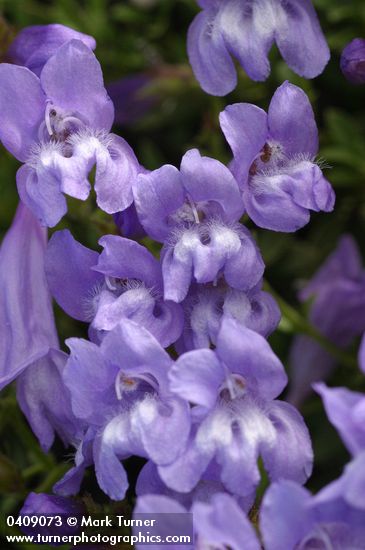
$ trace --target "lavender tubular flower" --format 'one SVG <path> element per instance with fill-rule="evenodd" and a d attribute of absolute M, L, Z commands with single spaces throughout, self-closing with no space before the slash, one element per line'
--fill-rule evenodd
<path fill-rule="evenodd" d="M 365 84 L 365 39 L 361 38 L 356 38 L 349 43 L 344 49 L 341 56 L 340 66 L 343 73 L 347 80 L 353 84 Z"/>
<path fill-rule="evenodd" d="M 201 283 L 216 282 L 223 276 L 227 283 L 234 288 L 241 290 L 249 290 L 259 282 L 263 273 L 264 265 L 258 250 L 246 228 L 237 223 L 244 210 L 237 183 L 227 168 L 216 160 L 201 156 L 196 149 L 186 152 L 182 160 L 180 172 L 173 166 L 167 165 L 148 174 L 140 174 L 134 186 L 135 204 L 139 218 L 146 231 L 152 238 L 165 243 L 162 252 L 162 267 L 165 299 L 181 302 L 186 296 L 192 280 Z"/>
<path fill-rule="evenodd" d="M 44 272 L 44 258 L 47 241 L 46 231 L 39 224 L 27 207 L 20 203 L 11 227 L 3 240 L 0 253 L 0 389 L 17 377 L 28 367 L 46 355 L 50 347 L 58 348 L 58 341 L 51 304 L 51 300 Z"/>
<path fill-rule="evenodd" d="M 97 340 L 101 340 L 106 331 L 110 331 L 127 317 L 150 331 L 160 342 L 165 347 L 175 342 L 181 334 L 183 326 L 183 313 L 180 305 L 163 299 L 162 277 L 160 264 L 146 248 L 131 240 L 112 235 L 104 236 L 99 242 L 105 249 L 100 255 L 75 241 L 68 231 L 61 231 L 54 234 L 48 246 L 46 257 L 46 274 L 51 293 L 62 308 L 74 318 L 91 323 L 90 328 Z"/>
<path fill-rule="evenodd" d="M 235 88 L 237 80 L 236 72 L 231 56 L 235 57 L 251 79 L 261 81 L 266 79 L 271 71 L 267 55 L 275 41 L 284 59 L 293 71 L 306 78 L 312 78 L 319 75 L 324 69 L 330 57 L 330 53 L 321 29 L 314 9 L 310 0 L 232 0 L 197 0 L 202 10 L 196 17 L 190 27 L 188 35 L 188 54 L 195 75 L 204 91 L 211 94 L 221 96 L 230 92 Z"/>
<path fill-rule="evenodd" d="M 231 169 L 243 192 L 244 204 L 248 215 L 258 226 L 275 231 L 294 232 L 309 222 L 311 210 L 317 212 L 322 211 L 329 212 L 333 210 L 335 198 L 332 187 L 324 177 L 320 168 L 314 161 L 318 148 L 318 134 L 313 112 L 307 96 L 300 88 L 286 82 L 278 88 L 273 97 L 267 114 L 254 105 L 241 103 L 228 106 L 220 115 L 221 128 L 233 152 L 234 158 Z"/>
<path fill-rule="evenodd" d="M 167 464 L 174 460 L 186 443 L 190 427 L 190 415 L 188 404 L 169 391 L 167 375 L 172 360 L 156 340 L 144 329 L 127 319 L 106 335 L 99 347 L 90 342 L 75 338 L 66 341 L 71 351 L 64 373 L 64 382 L 71 394 L 73 412 L 79 420 L 88 424 L 89 428 L 76 457 L 76 465 L 55 488 L 63 495 L 78 490 L 85 467 L 94 462 L 98 482 L 103 491 L 115 500 L 123 499 L 128 485 L 126 474 L 119 460 L 134 455 L 150 458 L 157 464 Z M 96 402 L 103 406 L 95 407 Z"/>
<path fill-rule="evenodd" d="M 288 404 L 274 400 L 282 391 L 287 381 L 283 367 L 264 338 L 252 331 L 240 327 L 232 320 L 224 320 L 218 337 L 216 350 L 196 350 L 183 354 L 171 368 L 169 376 L 172 392 L 196 406 L 192 410 L 193 423 L 187 447 L 175 462 L 158 468 L 159 474 L 166 485 L 177 491 L 188 492 L 192 490 L 208 466 L 214 462 L 220 468 L 220 478 L 227 491 L 247 497 L 254 491 L 260 479 L 257 461 L 261 455 L 271 479 L 290 478 L 303 483 L 309 475 L 312 467 L 312 451 L 307 430 L 298 412 Z"/>
<path fill-rule="evenodd" d="M 95 187 L 99 207 L 109 213 L 114 213 L 122 210 L 132 203 L 131 185 L 140 167 L 132 150 L 122 138 L 108 133 L 113 121 L 113 106 L 105 91 L 100 66 L 91 50 L 80 40 L 72 40 L 59 47 L 54 55 L 49 58 L 42 70 L 39 78 L 27 68 L 8 64 L 0 64 L 0 112 L 3 122 L 0 131 L 0 138 L 4 145 L 16 158 L 25 163 L 17 173 L 18 191 L 23 202 L 31 209 L 44 225 L 55 226 L 68 209 L 63 193 L 84 201 L 89 196 L 90 184 L 87 178 L 92 168 L 96 164 Z"/>

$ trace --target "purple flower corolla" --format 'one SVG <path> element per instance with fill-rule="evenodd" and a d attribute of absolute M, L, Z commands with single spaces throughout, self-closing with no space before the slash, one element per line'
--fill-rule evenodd
<path fill-rule="evenodd" d="M 149 330 L 160 342 L 165 347 L 175 342 L 181 334 L 183 326 L 183 312 L 180 305 L 170 301 L 163 301 L 163 287 L 160 263 L 146 248 L 134 241 L 116 235 L 106 235 L 99 240 L 104 249 L 100 255 L 96 252 L 85 247 L 76 241 L 68 230 L 56 232 L 52 237 L 47 248 L 45 267 L 50 290 L 57 302 L 70 316 L 79 320 L 91 323 L 91 332 L 100 340 L 105 332 L 111 330 L 126 318 L 130 319 Z"/>
<path fill-rule="evenodd" d="M 53 517 L 55 521 L 49 523 L 49 525 L 42 525 L 42 520 L 35 526 L 31 526 L 22 525 L 21 530 L 28 535 L 35 535 L 39 534 L 43 536 L 66 535 L 70 536 L 75 534 L 80 530 L 80 525 L 72 526 L 67 523 L 66 518 L 77 516 L 81 516 L 86 512 L 83 504 L 72 499 L 54 495 L 42 493 L 37 493 L 31 492 L 27 497 L 19 513 L 19 516 L 45 516 L 48 518 Z M 55 516 L 61 516 L 62 520 L 62 525 L 58 525 Z"/>
<path fill-rule="evenodd" d="M 353 84 L 365 84 L 365 39 L 361 38 L 356 38 L 349 43 L 344 49 L 341 56 L 341 69 L 345 77 Z"/>
<path fill-rule="evenodd" d="M 239 324 L 257 332 L 266 337 L 273 332 L 279 323 L 281 314 L 278 305 L 271 295 L 261 290 L 261 284 L 246 292 L 233 289 L 228 286 L 221 280 L 215 287 L 211 284 L 193 286 L 183 304 L 185 316 L 185 324 L 182 336 L 178 343 L 178 349 L 186 351 L 197 348 L 209 348 L 211 344 L 215 345 L 222 321 L 226 318 L 232 318 Z"/>
<path fill-rule="evenodd" d="M 254 529 L 248 518 L 230 494 L 218 493 L 211 498 L 210 503 L 195 502 L 189 510 L 193 515 L 194 535 L 194 546 L 181 546 L 181 548 L 200 550 L 219 550 L 227 548 L 234 550 L 260 550 L 260 545 Z M 138 498 L 133 514 L 161 514 L 161 520 L 159 524 L 159 532 L 162 539 L 173 527 L 174 516 L 177 523 L 181 517 L 181 514 L 186 514 L 188 510 L 178 502 L 164 495 L 145 495 Z M 150 547 L 156 550 L 174 550 L 178 545 L 156 545 Z M 162 517 L 168 519 L 169 523 L 164 526 Z M 143 545 L 136 546 L 142 549 Z M 176 531 L 178 533 L 178 522 Z"/>
<path fill-rule="evenodd" d="M 286 82 L 277 89 L 272 99 L 267 113 L 253 104 L 239 103 L 228 106 L 220 115 L 221 127 L 235 157 L 230 167 L 243 192 L 244 204 L 248 215 L 258 226 L 275 231 L 290 232 L 298 230 L 309 222 L 311 210 L 316 212 L 323 211 L 328 212 L 333 210 L 335 197 L 332 187 L 324 177 L 320 168 L 314 161 L 318 151 L 318 133 L 312 108 L 306 94 L 298 87 Z"/>
<path fill-rule="evenodd" d="M 354 339 L 365 331 L 365 273 L 356 243 L 350 235 L 344 235 L 340 240 L 336 250 L 331 254 L 311 280 L 302 290 L 299 295 L 301 302 L 313 298 L 309 314 L 309 319 L 312 325 L 322 334 L 340 348 L 346 348 Z M 306 336 L 295 336 L 290 355 L 291 372 L 289 400 L 295 404 L 299 404 L 311 390 L 311 384 L 315 381 L 326 379 L 336 364 L 336 359 L 317 342 Z"/>
<path fill-rule="evenodd" d="M 74 39 L 82 41 L 89 49 L 94 50 L 96 46 L 95 38 L 77 31 L 69 27 L 59 24 L 50 24 L 48 25 L 37 25 L 26 27 L 19 32 L 11 44 L 8 50 L 7 55 L 13 63 L 27 67 L 38 76 L 39 76 L 45 64 L 56 52 L 62 45 Z"/>
<path fill-rule="evenodd" d="M 64 381 L 71 394 L 73 412 L 79 420 L 89 425 L 89 430 L 85 437 L 85 442 L 80 447 L 75 466 L 67 475 L 66 482 L 72 481 L 72 490 L 77 491 L 85 467 L 93 460 L 99 487 L 114 500 L 123 499 L 128 485 L 127 477 L 120 460 L 133 455 L 149 458 L 157 464 L 168 464 L 174 460 L 186 443 L 190 427 L 190 414 L 188 404 L 170 392 L 167 375 L 173 360 L 150 333 L 127 319 L 106 335 L 100 346 L 82 339 L 73 338 L 66 341 L 71 351 L 64 373 Z M 69 488 L 61 482 L 57 488 L 64 494 Z"/>
<path fill-rule="evenodd" d="M 261 479 L 257 462 L 260 455 L 271 479 L 289 478 L 303 483 L 308 477 L 312 467 L 312 452 L 308 431 L 299 413 L 289 404 L 275 400 L 285 387 L 287 379 L 283 366 L 262 336 L 246 328 L 238 326 L 232 319 L 223 321 L 218 337 L 215 351 L 207 349 L 190 351 L 179 357 L 169 372 L 170 385 L 172 392 L 194 405 L 192 412 L 193 423 L 187 446 L 174 463 L 159 467 L 159 474 L 166 485 L 177 491 L 188 492 L 193 489 L 206 469 L 214 463 L 220 468 L 220 479 L 227 490 L 241 496 L 250 496 Z"/>
<path fill-rule="evenodd" d="M 231 56 L 234 56 L 250 78 L 257 81 L 263 81 L 269 76 L 270 70 L 268 55 L 274 41 L 288 66 L 296 73 L 306 78 L 314 78 L 323 71 L 330 58 L 330 52 L 322 32 L 314 9 L 310 0 L 197 0 L 203 11 L 197 15 L 190 27 L 188 35 L 188 54 L 194 73 L 205 92 L 215 95 L 222 96 L 232 91 L 237 83 L 236 70 Z"/>
<path fill-rule="evenodd" d="M 340 478 L 320 491 L 317 495 L 313 496 L 305 489 L 289 481 L 281 481 L 272 485 L 267 491 L 262 502 L 260 517 L 260 529 L 263 537 L 265 550 L 312 550 L 317 549 L 330 550 L 363 550 L 365 537 L 364 517 L 365 511 L 364 489 L 365 485 L 365 453 L 362 453 L 348 465 Z"/>
<path fill-rule="evenodd" d="M 0 113 L 2 120 L 0 138 L 6 148 L 19 160 L 25 163 L 17 172 L 18 191 L 22 200 L 39 219 L 43 225 L 55 226 L 67 211 L 67 205 L 64 194 L 83 200 L 88 197 L 90 190 L 88 175 L 95 164 L 95 190 L 99 207 L 109 213 L 121 211 L 132 203 L 131 184 L 139 169 L 138 163 L 132 150 L 122 138 L 109 133 L 113 120 L 113 105 L 105 90 L 100 65 L 91 50 L 80 40 L 71 40 L 60 47 L 44 66 L 39 78 L 27 68 L 4 63 L 0 65 Z"/>
<path fill-rule="evenodd" d="M 20 203 L 11 227 L 4 238 L 0 251 L 0 389 L 12 381 L 24 371 L 27 367 L 46 355 L 50 347 L 58 348 L 58 341 L 49 292 L 44 271 L 44 257 L 47 244 L 47 237 L 46 230 L 42 228 L 27 207 Z"/>
<path fill-rule="evenodd" d="M 197 150 L 190 150 L 183 157 L 180 170 L 171 165 L 166 165 L 148 174 L 139 175 L 133 189 L 138 216 L 147 233 L 156 240 L 165 243 L 162 252 L 162 267 L 165 299 L 181 302 L 186 296 L 191 282 L 206 283 L 213 282 L 215 285 L 222 276 L 230 286 L 239 290 L 248 290 L 257 284 L 263 275 L 264 265 L 258 250 L 246 228 L 237 223 L 243 212 L 243 205 L 237 183 L 228 169 L 218 161 L 207 157 L 201 157 Z"/>
<path fill-rule="evenodd" d="M 68 356 L 60 350 L 50 349 L 48 353 L 33 363 L 17 378 L 17 401 L 22 411 L 26 417 L 44 452 L 48 452 L 54 442 L 56 432 L 66 447 L 70 445 L 77 446 L 83 437 L 86 426 L 72 412 L 70 391 L 64 386 L 63 375 L 65 366 Z"/>

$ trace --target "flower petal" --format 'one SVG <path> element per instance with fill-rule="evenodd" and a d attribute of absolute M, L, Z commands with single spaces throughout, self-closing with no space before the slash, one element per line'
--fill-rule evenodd
<path fill-rule="evenodd" d="M 217 341 L 217 354 L 220 360 L 225 363 L 232 373 L 241 374 L 246 381 L 249 391 L 259 396 L 264 399 L 272 399 L 278 396 L 283 390 L 287 383 L 287 378 L 283 366 L 278 358 L 274 353 L 265 338 L 249 329 L 238 325 L 236 321 L 229 319 L 223 319 Z"/>
<path fill-rule="evenodd" d="M 93 51 L 97 45 L 94 38 L 63 25 L 59 24 L 50 24 L 48 25 L 34 25 L 24 28 L 19 32 L 10 46 L 8 53 L 14 63 L 28 67 L 34 73 L 39 76 L 44 65 L 47 61 L 57 50 L 61 46 L 72 39 L 76 39 L 81 41 Z"/>
<path fill-rule="evenodd" d="M 274 481 L 283 478 L 292 480 L 302 484 L 306 482 L 312 471 L 313 463 L 313 453 L 310 436 L 308 430 L 300 413 L 291 405 L 285 402 L 279 401 L 274 401 L 267 405 L 267 413 L 276 430 L 276 439 L 273 446 L 262 445 L 262 454 L 265 467 L 269 474 L 271 480 Z"/>
<path fill-rule="evenodd" d="M 250 168 L 255 159 L 262 149 L 266 142 L 268 137 L 268 133 L 267 114 L 261 109 L 254 105 L 243 103 L 237 103 L 226 107 L 219 115 L 220 125 L 223 132 L 232 150 L 235 159 L 231 165 L 231 169 L 238 182 L 241 187 L 245 184 L 248 177 Z"/>
<path fill-rule="evenodd" d="M 192 510 L 194 516 L 197 532 L 199 537 L 207 547 L 217 545 L 224 547 L 228 547 L 234 550 L 260 550 L 261 546 L 256 535 L 254 528 L 233 497 L 224 493 L 217 493 L 212 498 L 210 503 L 194 503 Z"/>
<path fill-rule="evenodd" d="M 238 185 L 231 173 L 223 164 L 216 160 L 208 157 L 202 157 L 197 149 L 191 149 L 183 156 L 181 164 L 181 175 L 184 187 L 195 203 L 207 201 L 212 201 L 215 210 L 211 211 L 212 207 L 208 207 L 210 215 L 217 216 L 227 222 L 233 222 L 239 220 L 243 213 L 243 204 Z"/>
<path fill-rule="evenodd" d="M 4 387 L 21 373 L 25 368 L 45 355 L 51 347 L 58 348 L 58 340 L 54 320 L 50 296 L 44 272 L 44 257 L 46 246 L 46 232 L 26 207 L 20 202 L 11 227 L 4 238 L 0 252 L 0 388 Z"/>
<path fill-rule="evenodd" d="M 277 6 L 279 10 L 275 35 L 275 39 L 279 49 L 284 59 L 291 69 L 301 76 L 308 78 L 313 78 L 321 74 L 328 62 L 330 57 L 330 52 L 326 41 L 321 29 L 316 13 L 310 0 L 292 0 Z"/>
<path fill-rule="evenodd" d="M 209 409 L 213 407 L 216 402 L 218 395 L 218 390 L 224 380 L 224 371 L 214 352 L 208 349 L 203 350 L 196 350 L 182 354 L 172 366 L 169 372 L 170 387 L 171 391 L 187 401 L 197 405 L 201 405 Z"/>
<path fill-rule="evenodd" d="M 293 481 L 282 481 L 272 484 L 266 492 L 262 503 L 260 515 L 260 525 L 266 549 L 273 550 L 294 549 L 299 542 L 311 531 L 315 522 L 310 508 L 311 496 L 307 490 L 292 482 Z"/>
<path fill-rule="evenodd" d="M 162 284 L 161 268 L 158 260 L 151 254 L 147 248 L 132 240 L 114 235 L 105 235 L 98 242 L 104 249 L 100 255 L 95 270 L 107 276 L 123 279 L 135 279 L 143 281 L 147 287 L 161 288 Z"/>
<path fill-rule="evenodd" d="M 176 398 L 172 398 L 161 400 L 147 396 L 134 407 L 131 413 L 131 424 L 136 433 L 138 433 L 141 439 L 141 443 L 146 452 L 146 455 L 156 464 L 168 464 L 175 460 L 184 448 L 187 442 L 190 430 L 190 413 L 188 403 Z"/>
<path fill-rule="evenodd" d="M 247 74 L 252 80 L 261 81 L 266 80 L 270 72 L 270 64 L 268 58 L 268 54 L 274 41 L 275 25 L 275 14 L 270 2 L 266 0 L 255 0 L 255 2 L 245 2 L 242 5 L 242 0 L 229 0 L 223 3 L 219 19 L 219 25 L 224 38 L 225 43 L 229 51 L 237 58 Z"/>
<path fill-rule="evenodd" d="M 212 95 L 223 96 L 229 93 L 235 88 L 237 81 L 237 76 L 234 64 L 228 51 L 219 26 L 217 23 L 217 9 L 200 12 L 195 18 L 189 27 L 187 45 L 189 60 L 196 77 L 204 91 Z"/>
<path fill-rule="evenodd" d="M 76 116 L 93 129 L 97 129 L 109 131 L 113 122 L 114 114 L 114 107 L 105 90 L 100 65 L 92 51 L 80 40 L 71 40 L 60 47 L 57 51 L 47 62 L 42 70 L 40 78 L 43 90 L 47 96 L 53 103 L 56 109 L 61 109 L 68 114 Z"/>
<path fill-rule="evenodd" d="M 52 170 L 45 170 L 38 173 L 26 164 L 20 167 L 16 174 L 18 192 L 22 201 L 33 213 L 42 225 L 53 227 L 60 221 L 67 211 L 67 204 L 65 198 L 61 192 L 59 180 Z"/>
<path fill-rule="evenodd" d="M 321 397 L 329 420 L 337 430 L 340 436 L 350 453 L 354 455 L 365 449 L 365 429 L 364 425 L 365 415 L 365 396 L 358 392 L 354 392 L 344 388 L 328 388 L 324 383 L 317 383 L 313 387 Z"/>
<path fill-rule="evenodd" d="M 5 147 L 19 160 L 25 162 L 28 158 L 30 154 L 32 145 L 38 141 L 38 131 L 44 116 L 46 98 L 42 90 L 39 78 L 27 68 L 4 63 L 0 64 L 0 114 L 1 118 L 0 135 L 0 139 Z"/>
<path fill-rule="evenodd" d="M 118 402 L 115 390 L 115 380 L 119 371 L 118 367 L 105 361 L 101 352 L 100 348 L 93 343 L 80 338 L 68 338 L 66 343 L 70 350 L 70 356 L 66 365 L 63 376 L 65 384 L 71 394 L 72 406 L 74 413 L 78 418 L 87 420 L 91 424 L 100 425 L 112 410 L 118 406 Z M 102 402 L 104 407 L 95 407 L 95 402 Z"/>
<path fill-rule="evenodd" d="M 276 91 L 272 98 L 268 112 L 268 122 L 270 137 L 284 147 L 285 154 L 291 156 L 307 154 L 311 157 L 315 156 L 318 151 L 318 132 L 312 107 L 307 96 L 302 89 L 285 81 Z"/>
<path fill-rule="evenodd" d="M 147 233 L 154 239 L 163 243 L 171 229 L 168 223 L 168 217 L 184 204 L 184 191 L 179 171 L 173 165 L 166 165 L 147 174 L 140 174 L 133 186 L 133 192 L 138 216 Z"/>
<path fill-rule="evenodd" d="M 64 384 L 62 376 L 67 357 L 63 352 L 56 350 L 50 350 L 47 355 L 32 364 L 31 368 L 22 373 L 17 382 L 17 400 L 33 431 L 37 437 L 43 450 L 48 451 L 52 445 L 55 437 L 55 431 L 60 436 L 66 446 L 80 440 L 84 426 L 80 420 L 76 419 L 72 411 L 70 394 Z"/>
<path fill-rule="evenodd" d="M 132 185 L 136 178 L 139 170 L 139 164 L 132 149 L 125 140 L 118 136 L 111 134 L 111 143 L 106 147 L 101 145 L 96 150 L 95 155 L 96 159 L 95 190 L 97 197 L 97 203 L 99 207 L 107 213 L 112 214 L 125 210 L 133 201 Z"/>
<path fill-rule="evenodd" d="M 93 300 L 96 289 L 104 282 L 104 276 L 91 269 L 98 262 L 98 253 L 85 247 L 75 240 L 68 230 L 55 232 L 49 242 L 46 253 L 45 267 L 48 284 L 51 292 L 59 305 L 73 318 L 83 321 L 90 321 L 94 314 Z"/>

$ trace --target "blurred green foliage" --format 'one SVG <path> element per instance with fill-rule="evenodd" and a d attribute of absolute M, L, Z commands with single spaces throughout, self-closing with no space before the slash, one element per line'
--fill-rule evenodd
<path fill-rule="evenodd" d="M 216 98 L 205 94 L 194 79 L 186 56 L 186 35 L 189 24 L 198 10 L 194 0 L 70 0 L 45 1 L 36 0 L 0 0 L 0 53 L 5 61 L 6 48 L 12 36 L 23 27 L 36 24 L 61 23 L 94 36 L 97 41 L 96 54 L 102 64 L 106 83 L 143 72 L 151 74 L 151 81 L 142 94 L 158 98 L 153 108 L 142 118 L 133 123 L 115 128 L 132 146 L 142 164 L 151 170 L 166 162 L 178 164 L 183 153 L 191 147 L 199 147 L 202 152 L 226 162 L 230 160 L 230 153 L 218 125 L 218 114 L 228 104 L 236 102 L 253 102 L 266 109 L 274 90 L 286 79 L 302 87 L 309 95 L 319 123 L 321 141 L 320 156 L 328 167 L 326 175 L 334 185 L 338 197 L 335 213 L 313 215 L 310 225 L 293 235 L 289 235 L 260 230 L 251 226 L 262 250 L 267 266 L 266 278 L 279 295 L 306 317 L 296 300 L 296 291 L 335 247 L 340 235 L 345 232 L 352 232 L 365 255 L 365 88 L 350 85 L 339 70 L 339 59 L 342 48 L 354 37 L 365 36 L 365 4 L 363 0 L 317 0 L 313 2 L 332 51 L 332 58 L 324 73 L 314 81 L 305 81 L 290 71 L 275 49 L 271 52 L 272 72 L 266 83 L 253 83 L 239 69 L 239 82 L 235 92 L 224 98 Z M 3 495 L 1 510 L 5 514 L 18 509 L 28 490 L 50 490 L 55 479 L 65 468 L 65 457 L 61 445 L 57 444 L 49 455 L 44 456 L 16 406 L 13 388 L 7 388 L 0 400 L 1 455 L 0 460 L 0 490 Z M 338 476 L 348 458 L 341 442 L 325 417 L 320 400 L 315 396 L 305 404 L 303 411 L 312 433 L 316 457 L 315 470 L 309 486 L 316 489 Z M 83 203 L 70 200 L 70 213 L 60 226 L 70 227 L 77 238 L 87 245 L 95 248 L 99 236 L 104 232 L 113 230 L 109 217 L 96 212 L 93 200 Z M 17 202 L 15 175 L 18 164 L 2 147 L 0 153 L 0 238 L 9 227 Z M 270 339 L 274 348 L 285 364 L 294 329 L 289 321 Z M 365 389 L 356 369 L 340 364 L 330 383 Z M 57 322 L 62 340 L 70 335 L 85 335 L 85 327 L 68 318 L 57 308 Z M 356 359 L 356 345 L 350 352 Z M 90 490 L 96 491 L 91 479 Z"/>

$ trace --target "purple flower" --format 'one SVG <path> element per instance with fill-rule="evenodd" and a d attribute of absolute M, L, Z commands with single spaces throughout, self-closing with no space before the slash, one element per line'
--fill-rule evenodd
<path fill-rule="evenodd" d="M 308 550 L 315 549 L 360 550 L 364 548 L 365 532 L 364 522 L 365 504 L 364 492 L 365 482 L 365 453 L 362 453 L 346 467 L 345 471 L 341 478 L 321 490 L 316 496 L 312 496 L 307 490 L 289 481 L 281 481 L 272 485 L 267 491 L 263 500 L 260 516 L 260 527 L 266 550 Z"/>
<path fill-rule="evenodd" d="M 217 493 L 211 499 L 209 503 L 195 502 L 189 511 L 193 514 L 194 534 L 194 546 L 185 546 L 180 548 L 203 550 L 218 548 L 229 548 L 233 550 L 260 550 L 260 545 L 252 525 L 245 514 L 230 495 L 222 493 Z M 167 532 L 171 532 L 173 528 L 171 524 L 174 520 L 178 523 L 182 513 L 187 515 L 187 509 L 178 502 L 166 496 L 160 495 L 146 495 L 138 498 L 133 514 L 160 514 L 159 533 L 164 539 Z M 156 545 L 150 547 L 156 550 L 174 550 L 176 545 Z M 163 523 L 163 516 L 171 523 Z M 174 530 L 178 532 L 179 523 Z M 138 549 L 144 546 L 139 544 Z"/>
<path fill-rule="evenodd" d="M 59 24 L 51 24 L 49 25 L 37 25 L 26 27 L 20 31 L 10 46 L 7 54 L 13 63 L 27 67 L 38 76 L 39 76 L 48 59 L 53 56 L 62 45 L 74 39 L 82 41 L 86 46 L 92 50 L 97 46 L 94 38 L 63 25 Z"/>
<path fill-rule="evenodd" d="M 164 284 L 164 298 L 178 302 L 182 301 L 187 294 L 191 282 L 206 283 L 213 282 L 215 285 L 222 276 L 230 286 L 239 290 L 248 290 L 256 285 L 263 274 L 264 266 L 258 250 L 246 228 L 237 223 L 244 210 L 238 186 L 230 171 L 221 163 L 208 157 L 201 157 L 197 149 L 186 152 L 182 160 L 180 171 L 169 164 L 148 174 L 140 174 L 134 187 L 135 204 L 140 221 L 149 235 L 156 240 L 165 243 L 162 252 L 162 269 Z"/>
<path fill-rule="evenodd" d="M 50 290 L 59 305 L 71 316 L 81 321 L 90 322 L 93 339 L 100 340 L 106 331 L 110 331 L 127 317 L 149 330 L 160 342 L 165 347 L 175 342 L 181 334 L 183 326 L 183 314 L 181 306 L 173 302 L 163 300 L 163 288 L 160 262 L 144 247 L 131 240 L 113 235 L 102 236 L 99 243 L 105 248 L 100 255 L 77 242 L 68 230 L 54 233 L 49 243 L 46 255 L 46 273 Z"/>
<path fill-rule="evenodd" d="M 175 460 L 181 450 L 185 446 L 190 427 L 189 405 L 169 391 L 167 374 L 173 361 L 151 334 L 133 322 L 126 319 L 107 334 L 99 347 L 85 340 L 73 338 L 66 341 L 71 351 L 64 373 L 64 382 L 71 394 L 73 412 L 80 421 L 88 424 L 89 429 L 76 455 L 76 465 L 57 486 L 57 492 L 67 494 L 78 489 L 85 467 L 94 462 L 98 482 L 103 491 L 115 500 L 123 499 L 128 485 L 127 476 L 119 460 L 134 455 L 149 458 L 157 464 L 167 464 Z"/>
<path fill-rule="evenodd" d="M 344 49 L 341 56 L 341 61 L 340 63 L 341 69 L 345 77 L 353 84 L 365 84 L 365 39 L 361 38 L 356 38 L 349 43 Z"/>
<path fill-rule="evenodd" d="M 273 97 L 267 114 L 261 109 L 251 104 L 241 103 L 228 106 L 220 115 L 220 121 L 223 132 L 233 152 L 234 158 L 231 168 L 234 175 L 242 188 L 244 204 L 248 215 L 258 226 L 276 231 L 291 232 L 298 230 L 309 222 L 311 210 L 328 212 L 333 210 L 335 197 L 332 187 L 324 177 L 320 168 L 314 161 L 318 148 L 318 134 L 313 112 L 307 96 L 301 89 L 286 82 L 278 88 Z"/>
<path fill-rule="evenodd" d="M 58 340 L 54 320 L 50 296 L 44 272 L 44 258 L 47 241 L 46 230 L 42 228 L 27 207 L 20 203 L 11 227 L 4 238 L 0 251 L 0 386 L 2 388 L 17 377 L 28 367 L 46 355 L 49 349 L 53 347 L 58 348 Z"/>
<path fill-rule="evenodd" d="M 232 319 L 222 321 L 215 351 L 207 349 L 188 352 L 181 356 L 171 368 L 169 375 L 171 391 L 193 404 L 192 414 L 193 422 L 188 444 L 177 460 L 169 465 L 159 466 L 159 474 L 166 485 L 179 492 L 188 492 L 193 489 L 208 466 L 214 463 L 220 468 L 220 478 L 227 491 L 243 496 L 250 496 L 261 479 L 257 461 L 261 455 L 271 479 L 288 478 L 303 483 L 310 474 L 312 463 L 312 451 L 308 432 L 299 413 L 289 404 L 274 400 L 282 391 L 288 381 L 282 365 L 262 336 L 246 328 L 240 327 Z"/>
<path fill-rule="evenodd" d="M 68 209 L 64 194 L 86 201 L 90 191 L 88 175 L 95 164 L 95 189 L 99 207 L 109 213 L 121 211 L 132 203 L 131 185 L 139 169 L 138 163 L 130 147 L 122 138 L 109 133 L 113 120 L 113 106 L 105 90 L 100 66 L 91 50 L 80 40 L 72 40 L 59 47 L 54 55 L 50 57 L 42 70 L 39 78 L 28 68 L 4 63 L 0 65 L 0 112 L 2 119 L 0 138 L 6 148 L 19 160 L 26 163 L 17 172 L 18 191 L 23 202 L 31 209 L 44 225 L 55 226 Z"/>
<path fill-rule="evenodd" d="M 56 526 L 57 521 L 53 521 L 50 525 L 22 526 L 22 531 L 28 535 L 35 535 L 39 534 L 43 536 L 66 535 L 70 536 L 79 532 L 79 525 L 73 526 L 69 526 L 66 521 L 66 517 L 82 516 L 85 511 L 84 506 L 80 503 L 70 498 L 42 493 L 37 493 L 31 492 L 27 497 L 19 513 L 19 516 L 46 516 L 47 518 L 55 516 L 62 516 L 62 526 Z"/>
<path fill-rule="evenodd" d="M 329 257 L 307 285 L 300 293 L 299 297 L 303 301 L 314 298 L 309 315 L 310 322 L 321 333 L 340 348 L 346 348 L 354 339 L 365 331 L 365 273 L 361 263 L 360 253 L 355 242 L 351 236 L 345 235 L 341 239 L 336 250 Z M 336 360 L 317 342 L 306 336 L 296 336 L 291 350 L 290 359 L 292 373 L 289 400 L 296 405 L 310 392 L 312 382 L 325 379 L 336 364 Z"/>
<path fill-rule="evenodd" d="M 285 61 L 294 72 L 306 78 L 316 77 L 323 71 L 330 57 L 330 53 L 315 12 L 310 0 L 197 0 L 203 11 L 197 15 L 190 27 L 188 35 L 188 54 L 195 75 L 203 89 L 208 93 L 221 96 L 230 92 L 235 88 L 237 81 L 236 70 L 231 56 L 235 57 L 251 79 L 258 81 L 266 80 L 270 72 L 268 53 L 275 42 Z"/>
<path fill-rule="evenodd" d="M 261 290 L 261 284 L 246 292 L 233 289 L 227 286 L 223 281 L 219 281 L 218 285 L 197 285 L 193 286 L 183 304 L 185 316 L 185 324 L 182 336 L 178 343 L 177 349 L 186 351 L 197 348 L 209 348 L 211 344 L 215 345 L 222 321 L 226 318 L 232 318 L 239 324 L 257 332 L 266 337 L 274 331 L 280 320 L 280 311 L 278 305 L 271 295 Z"/>

